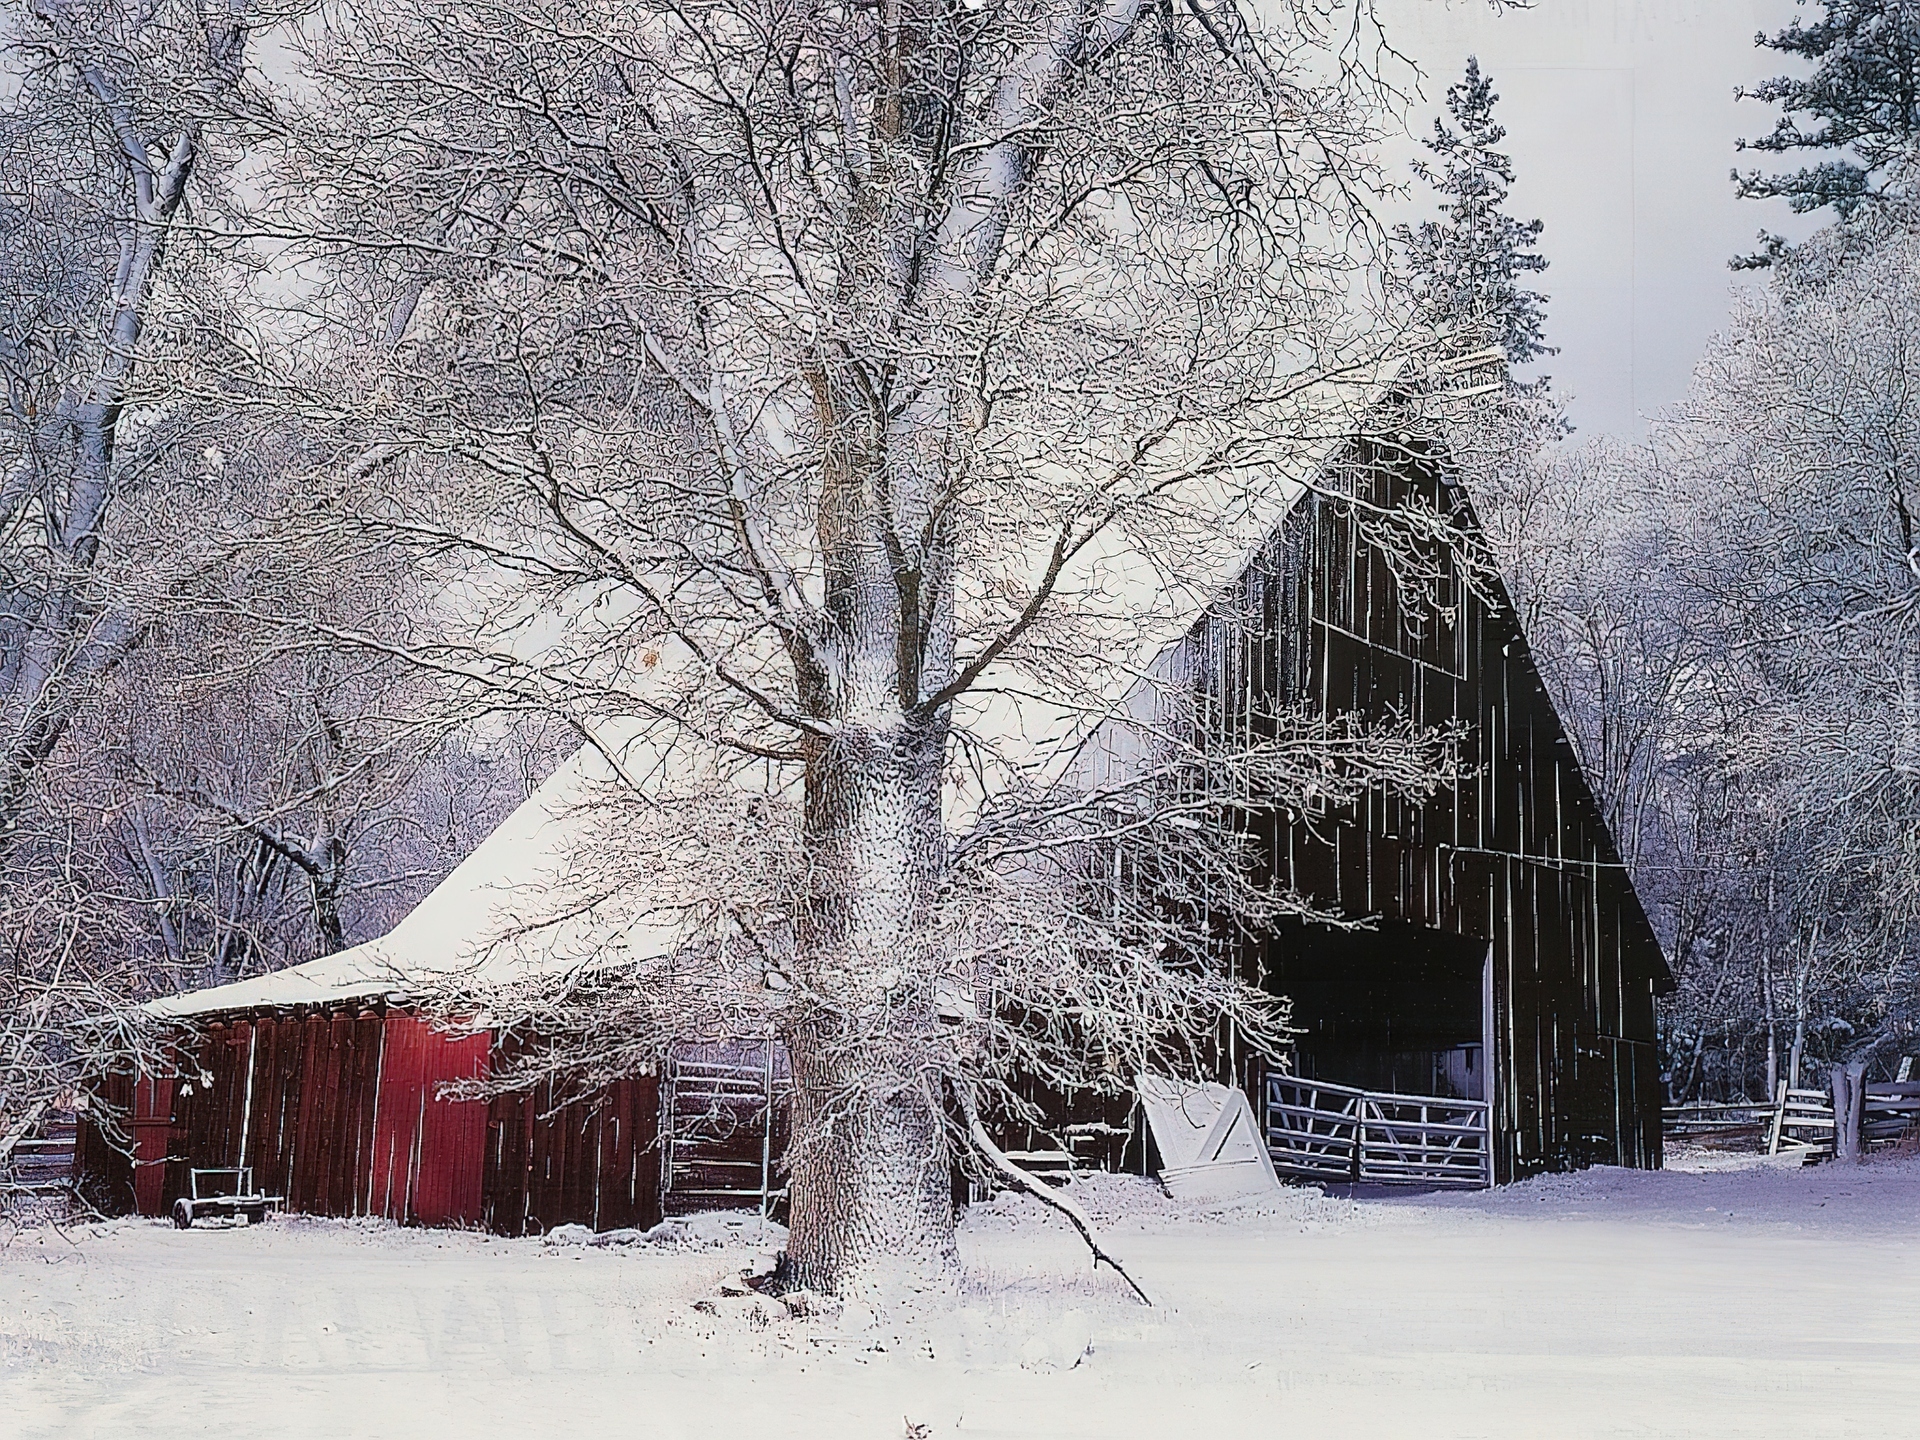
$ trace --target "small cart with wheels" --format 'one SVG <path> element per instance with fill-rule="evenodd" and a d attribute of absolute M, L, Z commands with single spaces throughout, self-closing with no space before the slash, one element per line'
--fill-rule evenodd
<path fill-rule="evenodd" d="M 268 1211 L 282 1204 L 285 1197 L 262 1194 L 255 1192 L 252 1167 L 193 1169 L 189 1173 L 190 1194 L 176 1200 L 172 1210 L 173 1224 L 180 1229 L 187 1229 L 201 1216 L 244 1217 L 249 1225 L 260 1223 Z"/>

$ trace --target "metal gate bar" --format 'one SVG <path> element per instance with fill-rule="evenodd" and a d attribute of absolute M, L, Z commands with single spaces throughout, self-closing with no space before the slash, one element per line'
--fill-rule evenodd
<path fill-rule="evenodd" d="M 663 1078 L 661 1112 L 662 1205 L 669 1215 L 705 1209 L 759 1208 L 765 1215 L 781 1191 L 773 1172 L 784 1146 L 782 1136 L 791 1087 L 783 1052 L 768 1042 L 731 1042 L 685 1047 L 669 1057 Z"/>

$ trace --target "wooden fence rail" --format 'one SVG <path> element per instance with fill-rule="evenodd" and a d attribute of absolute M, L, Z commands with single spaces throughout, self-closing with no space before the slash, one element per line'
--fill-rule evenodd
<path fill-rule="evenodd" d="M 1774 1127 L 1778 1106 L 1767 1101 L 1739 1102 L 1698 1102 L 1662 1108 L 1663 1134 L 1668 1141 L 1682 1141 L 1701 1148 L 1730 1151 L 1765 1151 Z"/>
<path fill-rule="evenodd" d="M 1782 1080 L 1779 1088 L 1766 1147 L 1766 1154 L 1775 1155 L 1798 1149 L 1806 1152 L 1809 1159 L 1832 1155 L 1834 1141 L 1834 1114 L 1831 1098 L 1825 1091 L 1791 1088 Z"/>
<path fill-rule="evenodd" d="M 1490 1108 L 1486 1102 L 1366 1091 L 1291 1076 L 1267 1076 L 1264 1125 L 1267 1142 L 1277 1170 L 1311 1179 L 1482 1188 L 1491 1185 Z"/>
<path fill-rule="evenodd" d="M 1920 1125 L 1920 1082 L 1899 1081 L 1886 1083 L 1869 1082 L 1865 1084 L 1862 1123 L 1862 1142 L 1870 1150 L 1888 1147 L 1900 1143 Z"/>

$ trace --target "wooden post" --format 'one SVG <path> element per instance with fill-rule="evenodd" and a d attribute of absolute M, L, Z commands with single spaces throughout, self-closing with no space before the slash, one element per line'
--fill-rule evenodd
<path fill-rule="evenodd" d="M 1864 1095 L 1864 1063 L 1842 1063 L 1832 1066 L 1831 1077 L 1835 1133 L 1835 1160 L 1842 1163 L 1859 1163 L 1863 1158 L 1861 1135 Z"/>
<path fill-rule="evenodd" d="M 670 1049 L 660 1062 L 661 1082 L 657 1127 L 660 1157 L 660 1172 L 659 1189 L 663 1210 L 672 1189 L 674 1162 L 674 1138 L 677 1097 L 677 1059 Z"/>
<path fill-rule="evenodd" d="M 1367 1097 L 1363 1094 L 1355 1096 L 1354 1107 L 1355 1123 L 1350 1175 L 1350 1183 L 1356 1187 L 1362 1179 L 1363 1156 L 1366 1140 L 1366 1115 Z"/>
<path fill-rule="evenodd" d="M 1856 1062 L 1848 1064 L 1850 1106 L 1845 1124 L 1852 1139 L 1852 1152 L 1855 1163 L 1864 1161 L 1867 1152 L 1863 1128 L 1866 1062 Z M 1836 1127 L 1840 1124 L 1836 1115 Z"/>
<path fill-rule="evenodd" d="M 1846 1122 L 1851 1110 L 1849 1068 L 1843 1063 L 1835 1063 L 1831 1068 L 1831 1089 L 1835 1127 L 1835 1160 L 1845 1164 L 1854 1160 L 1857 1146 L 1857 1135 L 1853 1133 Z"/>

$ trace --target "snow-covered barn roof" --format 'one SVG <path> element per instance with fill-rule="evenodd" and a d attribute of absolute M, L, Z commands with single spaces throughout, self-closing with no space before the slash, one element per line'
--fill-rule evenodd
<path fill-rule="evenodd" d="M 148 1013 L 167 1018 L 379 999 L 458 977 L 491 986 L 553 970 L 590 940 L 578 928 L 550 925 L 552 894 L 566 882 L 572 852 L 585 840 L 596 798 L 617 781 L 613 767 L 598 748 L 586 745 L 563 763 L 393 929 L 380 938 L 304 964 L 238 982 L 163 998 L 147 1005 Z M 660 949 L 672 944 L 672 926 L 663 923 L 655 934 L 629 932 L 626 943 Z"/>
<path fill-rule="evenodd" d="M 1181 643 L 1208 607 L 1233 584 L 1335 455 L 1351 443 L 1387 388 L 1375 379 L 1326 385 L 1295 401 L 1293 443 L 1269 442 L 1261 465 L 1209 473 L 1185 501 L 1192 512 L 1214 517 L 1202 553 L 1170 557 L 1116 529 L 1074 557 L 1057 591 L 1083 633 L 1077 682 L 1046 687 L 1022 664 L 1000 661 L 954 707 L 954 729 L 971 753 L 965 776 L 950 788 L 950 817 L 963 829 L 986 796 L 1017 786 L 1046 787 L 1065 776 L 1084 743 L 1101 725 L 1124 715 L 1145 721 L 1181 652 Z M 665 793 L 711 758 L 712 746 L 665 735 L 666 722 L 629 721 L 601 728 L 597 743 L 578 750 L 388 934 L 353 948 L 271 974 L 153 1001 L 148 1013 L 173 1018 L 374 1000 L 461 979 L 481 989 L 565 970 L 594 954 L 609 936 L 551 924 L 555 893 L 565 889 L 598 796 L 622 782 L 648 793 Z M 636 958 L 667 953 L 677 942 L 681 917 L 665 896 L 655 918 L 628 925 L 620 946 Z M 782 784 L 762 766 L 763 780 L 736 784 Z"/>
<path fill-rule="evenodd" d="M 1129 525 L 1110 526 L 1068 564 L 1057 588 L 1060 613 L 1071 616 L 1072 642 L 1063 649 L 1041 635 L 1035 648 L 1047 651 L 1037 667 L 1023 658 L 994 665 L 953 706 L 954 729 L 981 768 L 977 784 L 991 795 L 1019 785 L 1042 790 L 1069 778 L 1085 743 L 1101 726 L 1149 727 L 1186 657 L 1184 641 L 1207 610 L 1233 589 L 1289 514 L 1378 418 L 1403 369 L 1398 367 L 1321 382 L 1289 397 L 1268 420 L 1269 434 L 1229 465 L 1183 483 L 1173 508 L 1183 515 L 1166 532 L 1144 539 Z M 949 817 L 964 829 L 974 801 L 963 786 Z"/>

